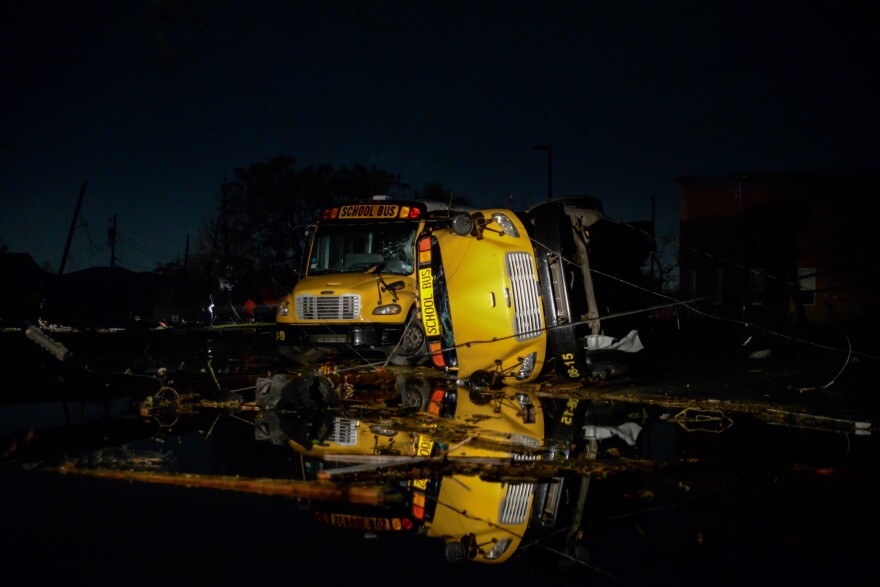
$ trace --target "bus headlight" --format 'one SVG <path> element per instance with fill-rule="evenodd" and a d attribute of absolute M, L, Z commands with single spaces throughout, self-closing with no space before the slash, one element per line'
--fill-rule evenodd
<path fill-rule="evenodd" d="M 535 409 L 534 405 L 529 397 L 522 393 L 518 393 L 515 395 L 520 406 L 520 412 L 522 416 L 523 422 L 527 424 L 535 422 Z"/>
<path fill-rule="evenodd" d="M 372 310 L 372 315 L 396 315 L 401 313 L 402 309 L 400 305 L 396 304 L 387 304 L 389 305 L 378 306 Z"/>
<path fill-rule="evenodd" d="M 287 304 L 279 304 L 276 314 L 278 316 L 288 316 L 289 314 L 289 308 Z"/>
<path fill-rule="evenodd" d="M 374 424 L 370 426 L 370 431 L 374 434 L 389 437 L 395 437 L 398 433 L 398 432 L 385 426 L 381 424 Z"/>
<path fill-rule="evenodd" d="M 499 225 L 499 226 L 506 235 L 516 238 L 521 236 L 510 218 L 505 214 L 497 212 L 492 215 L 493 221 Z"/>
<path fill-rule="evenodd" d="M 488 560 L 495 560 L 501 557 L 505 553 L 512 543 L 512 539 L 508 536 L 497 541 L 485 554 L 485 558 Z"/>
<path fill-rule="evenodd" d="M 533 372 L 536 364 L 537 356 L 537 352 L 533 352 L 526 356 L 522 361 L 520 368 L 517 372 L 516 377 L 517 380 L 523 380 L 529 378 Z"/>

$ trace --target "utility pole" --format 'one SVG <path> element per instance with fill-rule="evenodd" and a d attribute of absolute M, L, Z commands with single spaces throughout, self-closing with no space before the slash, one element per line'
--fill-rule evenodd
<path fill-rule="evenodd" d="M 59 276 L 63 275 L 65 267 L 67 261 L 72 240 L 78 219 L 81 206 L 87 185 L 87 181 L 84 181 L 79 195 L 70 227 L 69 232 L 58 273 Z"/>
<path fill-rule="evenodd" d="M 534 145 L 534 150 L 547 151 L 548 157 L 548 200 L 552 200 L 552 144 L 540 144 L 538 145 Z"/>

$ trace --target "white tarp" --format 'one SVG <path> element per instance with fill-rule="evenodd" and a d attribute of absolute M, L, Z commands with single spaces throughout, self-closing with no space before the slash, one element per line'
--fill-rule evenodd
<path fill-rule="evenodd" d="M 608 351 L 615 350 L 623 352 L 632 353 L 642 350 L 644 347 L 639 338 L 637 330 L 632 330 L 626 336 L 619 340 L 609 336 L 601 335 L 589 335 L 585 336 L 586 348 L 589 351 Z"/>
<path fill-rule="evenodd" d="M 617 426 L 611 426 L 585 425 L 583 428 L 584 438 L 595 438 L 599 440 L 604 440 L 616 436 L 622 439 L 630 446 L 635 446 L 639 435 L 642 429 L 640 425 L 634 422 L 625 422 Z"/>

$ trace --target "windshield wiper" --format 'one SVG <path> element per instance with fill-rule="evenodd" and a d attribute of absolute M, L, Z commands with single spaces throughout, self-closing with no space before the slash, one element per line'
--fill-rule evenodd
<path fill-rule="evenodd" d="M 385 260 L 367 269 L 367 273 L 374 273 L 380 286 L 380 299 L 382 291 L 387 291 L 391 293 L 394 302 L 398 302 L 397 290 L 405 288 L 405 284 L 402 280 L 393 282 L 389 284 L 385 281 L 380 272 L 386 264 Z"/>

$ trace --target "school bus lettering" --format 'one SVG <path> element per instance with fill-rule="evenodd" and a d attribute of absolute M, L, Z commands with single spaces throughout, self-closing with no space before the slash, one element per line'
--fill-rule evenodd
<path fill-rule="evenodd" d="M 396 218 L 398 213 L 399 205 L 348 205 L 340 207 L 338 218 L 343 219 L 369 218 L 373 219 L 390 218 Z"/>
<path fill-rule="evenodd" d="M 422 299 L 422 303 L 423 323 L 425 327 L 426 335 L 431 336 L 439 335 L 439 327 L 436 310 L 433 299 Z"/>
<path fill-rule="evenodd" d="M 429 289 L 433 289 L 433 278 L 430 267 L 426 268 L 419 269 L 419 277 L 420 289 L 425 290 Z"/>
<path fill-rule="evenodd" d="M 418 441 L 417 456 L 428 457 L 430 456 L 432 452 L 434 441 L 423 437 Z M 427 487 L 427 479 L 415 479 L 413 482 L 413 487 L 424 491 Z"/>
<path fill-rule="evenodd" d="M 426 336 L 439 336 L 440 330 L 436 307 L 433 294 L 433 279 L 430 268 L 419 269 L 419 283 L 421 306 L 421 314 Z"/>
<path fill-rule="evenodd" d="M 393 529 L 391 520 L 384 518 L 368 517 L 344 514 L 338 514 L 334 513 L 329 516 L 330 524 L 335 527 L 372 531 L 389 531 Z"/>
<path fill-rule="evenodd" d="M 420 439 L 417 451 L 417 456 L 430 456 L 433 448 L 433 440 L 424 438 Z"/>

